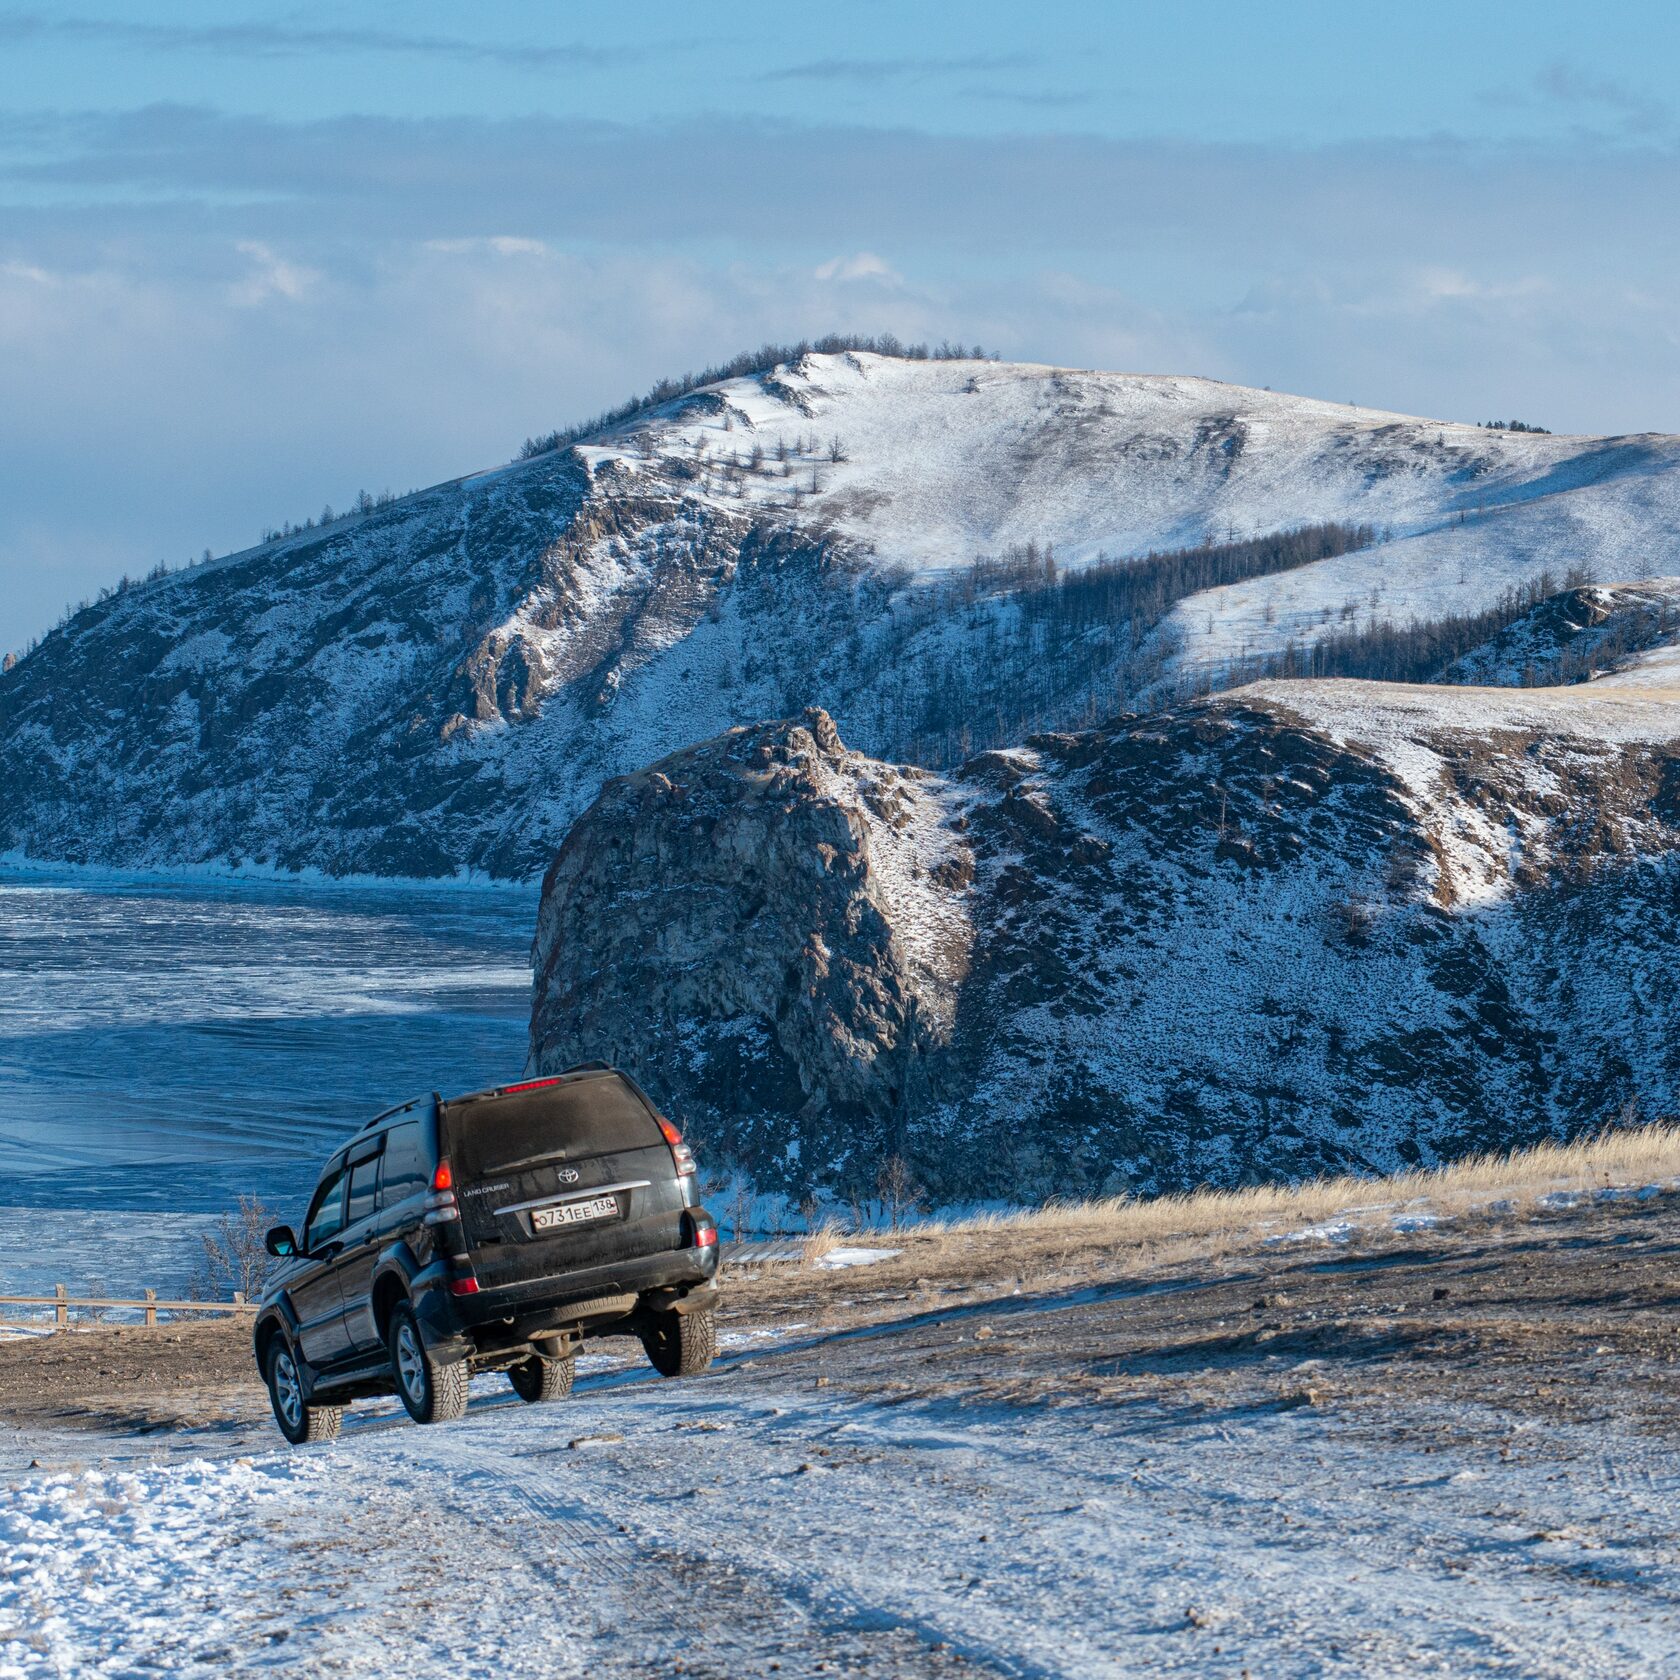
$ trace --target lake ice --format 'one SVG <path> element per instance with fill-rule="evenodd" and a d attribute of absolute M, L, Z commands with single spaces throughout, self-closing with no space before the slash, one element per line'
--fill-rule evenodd
<path fill-rule="evenodd" d="M 295 1220 L 322 1158 L 336 1140 L 382 1108 L 422 1092 L 471 1090 L 517 1075 L 525 1058 L 535 889 L 150 879 L 13 869 L 0 872 L 0 1289 L 29 1294 L 56 1281 L 128 1295 L 146 1287 L 177 1288 L 197 1258 L 196 1231 L 247 1191 Z"/>

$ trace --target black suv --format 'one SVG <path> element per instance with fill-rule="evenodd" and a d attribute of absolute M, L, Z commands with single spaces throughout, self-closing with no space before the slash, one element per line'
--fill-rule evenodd
<path fill-rule="evenodd" d="M 661 1375 L 687 1375 L 706 1369 L 715 1354 L 717 1226 L 697 1201 L 695 1160 L 678 1132 L 627 1076 L 600 1063 L 444 1101 L 435 1094 L 378 1115 L 326 1163 L 299 1238 L 285 1225 L 268 1232 L 267 1249 L 283 1262 L 265 1288 L 254 1330 L 255 1351 L 281 1432 L 294 1444 L 333 1438 L 347 1400 L 395 1391 L 417 1423 L 451 1420 L 464 1412 L 470 1374 L 504 1368 L 518 1396 L 531 1402 L 561 1398 L 571 1391 L 575 1353 L 585 1337 L 634 1333 Z"/>

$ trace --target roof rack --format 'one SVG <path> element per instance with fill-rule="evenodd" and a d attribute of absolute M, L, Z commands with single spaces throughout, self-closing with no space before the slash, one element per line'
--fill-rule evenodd
<path fill-rule="evenodd" d="M 501 1095 L 514 1094 L 535 1088 L 540 1085 L 552 1085 L 578 1074 L 612 1073 L 624 1078 L 629 1078 L 610 1063 L 599 1060 L 592 1060 L 568 1067 L 556 1074 L 538 1076 L 530 1080 L 519 1081 L 507 1086 L 500 1085 L 463 1093 L 447 1100 L 450 1105 Z M 444 1100 L 434 1093 L 433 1100 L 440 1103 Z M 400 1112 L 393 1109 L 387 1113 Z"/>
<path fill-rule="evenodd" d="M 358 1135 L 369 1130 L 395 1115 L 407 1112 L 418 1106 L 425 1098 L 416 1098 L 390 1108 L 376 1115 L 358 1129 Z"/>

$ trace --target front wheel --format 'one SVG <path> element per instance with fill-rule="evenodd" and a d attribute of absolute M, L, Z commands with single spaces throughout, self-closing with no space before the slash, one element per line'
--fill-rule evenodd
<path fill-rule="evenodd" d="M 564 1399 L 572 1392 L 575 1367 L 573 1357 L 549 1358 L 534 1353 L 527 1359 L 508 1368 L 508 1376 L 515 1393 L 526 1403 L 539 1403 Z"/>
<path fill-rule="evenodd" d="M 283 1336 L 277 1335 L 270 1344 L 266 1362 L 266 1378 L 275 1420 L 283 1436 L 294 1446 L 333 1440 L 338 1434 L 343 1414 L 341 1407 L 306 1404 L 297 1358 Z"/>
<path fill-rule="evenodd" d="M 446 1365 L 437 1361 L 426 1347 L 417 1320 L 410 1306 L 401 1302 L 391 1316 L 387 1342 L 397 1392 L 412 1419 L 421 1424 L 456 1420 L 464 1414 L 467 1404 L 469 1373 L 465 1360 Z"/>
<path fill-rule="evenodd" d="M 668 1378 L 698 1374 L 710 1366 L 717 1352 L 716 1320 L 713 1311 L 694 1312 L 685 1315 L 669 1310 L 653 1314 L 651 1326 L 642 1333 L 643 1344 L 650 1362 L 661 1375 Z"/>

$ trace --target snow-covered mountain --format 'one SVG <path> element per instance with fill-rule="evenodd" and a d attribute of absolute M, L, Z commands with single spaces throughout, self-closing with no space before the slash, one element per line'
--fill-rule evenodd
<path fill-rule="evenodd" d="M 742 721 L 825 705 L 856 746 L 941 767 L 1034 729 L 1091 722 L 1136 695 L 1217 682 L 1225 669 L 1350 626 L 1480 609 L 1545 567 L 1614 583 L 1666 570 L 1680 516 L 1680 438 L 1559 438 L 1419 420 L 1198 380 L 847 353 L 812 356 L 647 410 L 577 446 L 442 485 L 374 511 L 124 591 L 82 612 L 0 680 L 0 851 L 134 866 L 227 861 L 391 874 L 534 874 L 605 780 Z M 1310 563 L 1280 549 L 1242 556 L 1230 583 L 1181 597 L 1165 586 L 1115 620 L 1076 596 L 1082 567 L 1147 551 L 1250 538 L 1322 522 L 1371 527 L 1372 542 L 1334 537 Z"/>
<path fill-rule="evenodd" d="M 950 777 L 882 763 L 846 749 L 825 714 L 733 732 L 610 785 L 568 837 L 544 883 L 531 1046 L 539 1070 L 609 1053 L 635 1070 L 708 1144 L 767 1186 L 867 1194 L 894 1153 L 942 1198 L 1166 1189 L 1344 1169 L 1390 1170 L 1597 1126 L 1634 1107 L 1648 1117 L 1680 1106 L 1680 1054 L 1673 1028 L 1680 991 L 1680 691 L 1602 683 L 1546 689 L 1279 681 L 978 757 Z"/>

